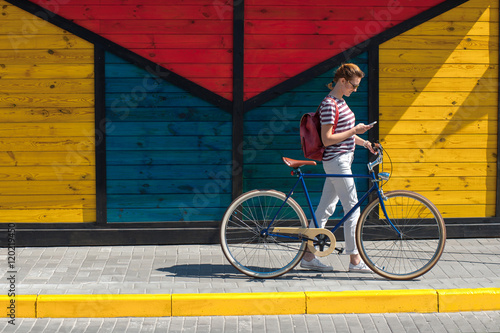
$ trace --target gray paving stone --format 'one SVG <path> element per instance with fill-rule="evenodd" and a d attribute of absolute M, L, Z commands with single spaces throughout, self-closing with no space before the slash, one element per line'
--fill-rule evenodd
<path fill-rule="evenodd" d="M 448 240 L 443 256 L 436 266 L 424 276 L 411 281 L 390 281 L 373 274 L 354 274 L 346 271 L 348 256 L 332 255 L 321 259 L 334 266 L 335 271 L 323 273 L 309 271 L 298 268 L 279 278 L 266 280 L 257 280 L 246 277 L 228 264 L 222 253 L 219 245 L 177 246 L 66 247 L 44 248 L 18 248 L 16 252 L 18 271 L 16 278 L 16 288 L 20 294 L 158 294 L 317 291 L 370 290 L 478 288 L 500 287 L 500 238 Z M 251 327 L 269 329 L 275 326 L 288 332 L 294 331 L 301 332 L 325 330 L 325 326 L 332 325 L 337 332 L 348 332 L 359 329 L 368 332 L 385 332 L 396 331 L 402 328 L 421 331 L 454 332 L 458 330 L 480 332 L 499 332 L 500 312 L 472 312 L 452 314 L 346 315 L 239 317 L 170 318 L 64 319 L 18 319 L 16 327 L 10 327 L 4 322 L 0 322 L 1 332 L 91 332 L 97 328 L 101 332 L 135 332 L 139 326 L 148 331 L 182 331 L 186 323 L 196 322 L 197 331 L 228 332 L 232 329 L 246 328 L 246 323 L 251 322 Z M 0 272 L 0 290 L 7 290 L 6 271 Z M 0 249 L 0 256 L 6 257 L 6 249 Z"/>

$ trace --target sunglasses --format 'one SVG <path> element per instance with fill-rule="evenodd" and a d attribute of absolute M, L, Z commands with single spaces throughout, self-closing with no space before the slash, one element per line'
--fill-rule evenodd
<path fill-rule="evenodd" d="M 348 82 L 352 85 L 353 89 L 357 89 L 359 87 L 359 83 L 358 85 L 356 85 L 351 82 L 347 80 L 347 82 Z"/>

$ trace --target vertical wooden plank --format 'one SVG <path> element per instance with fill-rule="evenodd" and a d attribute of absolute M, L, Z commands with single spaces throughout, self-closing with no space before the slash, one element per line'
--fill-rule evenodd
<path fill-rule="evenodd" d="M 375 121 L 380 122 L 379 115 L 379 45 L 377 44 L 372 46 L 368 52 L 368 63 L 369 73 L 368 78 L 369 82 L 368 93 L 368 124 Z M 373 143 L 378 142 L 379 140 L 379 122 L 368 132 L 368 140 Z M 369 198 L 370 202 L 377 199 L 378 195 L 377 193 L 371 193 Z M 377 165 L 376 172 L 378 172 L 378 167 Z"/>
<path fill-rule="evenodd" d="M 96 218 L 97 224 L 102 225 L 106 224 L 107 220 L 107 204 L 106 181 L 106 124 L 105 87 L 106 86 L 105 82 L 106 78 L 105 71 L 105 51 L 98 46 L 95 46 L 94 50 L 95 82 L 95 138 L 96 160 Z"/>
<path fill-rule="evenodd" d="M 232 198 L 234 199 L 242 193 L 243 189 L 243 151 L 242 147 L 244 138 L 243 114 L 244 114 L 244 28 L 244 0 L 234 2 L 233 11 L 233 101 L 232 124 L 232 161 L 233 165 L 232 170 Z"/>
<path fill-rule="evenodd" d="M 378 44 L 372 46 L 368 52 L 368 66 L 369 72 L 368 79 L 369 83 L 368 92 L 368 122 L 370 123 L 375 121 L 379 122 L 379 48 Z M 379 123 L 369 131 L 368 135 L 368 139 L 372 142 L 377 142 L 379 139 Z"/>

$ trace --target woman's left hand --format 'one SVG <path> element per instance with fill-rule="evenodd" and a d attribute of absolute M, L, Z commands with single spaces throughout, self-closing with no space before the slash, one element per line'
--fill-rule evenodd
<path fill-rule="evenodd" d="M 373 154 L 377 155 L 378 153 L 378 151 L 377 151 L 373 148 L 372 143 L 367 140 L 363 143 L 363 147 L 365 147 L 367 149 Z M 375 146 L 377 145 L 376 143 Z"/>

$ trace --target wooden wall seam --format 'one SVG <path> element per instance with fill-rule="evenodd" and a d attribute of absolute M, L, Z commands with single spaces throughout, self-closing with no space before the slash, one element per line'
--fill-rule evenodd
<path fill-rule="evenodd" d="M 104 226 L 107 222 L 107 198 L 106 181 L 107 177 L 106 148 L 106 130 L 107 124 L 105 98 L 106 92 L 105 55 L 104 50 L 97 46 L 94 49 L 95 83 L 95 128 L 96 162 L 96 221 L 98 225 Z"/>

